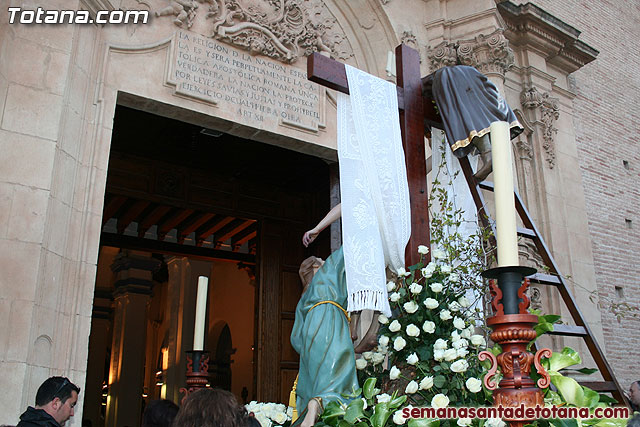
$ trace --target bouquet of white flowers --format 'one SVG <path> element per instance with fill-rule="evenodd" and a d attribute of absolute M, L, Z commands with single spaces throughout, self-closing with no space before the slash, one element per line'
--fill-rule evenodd
<path fill-rule="evenodd" d="M 261 426 L 262 427 L 274 427 L 276 426 L 287 427 L 291 424 L 291 420 L 293 409 L 292 407 L 287 407 L 283 404 L 269 403 L 263 403 L 255 401 L 252 401 L 244 406 L 249 413 L 252 413 Z"/>

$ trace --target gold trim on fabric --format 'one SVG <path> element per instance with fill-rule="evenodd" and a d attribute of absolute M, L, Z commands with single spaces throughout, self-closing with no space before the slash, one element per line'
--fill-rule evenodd
<path fill-rule="evenodd" d="M 347 312 L 342 306 L 335 302 L 326 300 L 327 301 L 321 301 L 313 305 L 309 310 L 310 311 L 317 306 L 321 305 L 322 304 L 331 304 L 339 308 L 343 313 L 347 319 L 349 321 L 350 321 L 350 317 Z"/>
<path fill-rule="evenodd" d="M 468 146 L 475 137 L 482 137 L 490 131 L 489 126 L 479 131 L 473 130 L 469 133 L 469 136 L 465 139 L 457 141 L 451 147 L 452 151 Z M 509 129 L 516 127 L 523 127 L 517 120 L 509 124 Z"/>

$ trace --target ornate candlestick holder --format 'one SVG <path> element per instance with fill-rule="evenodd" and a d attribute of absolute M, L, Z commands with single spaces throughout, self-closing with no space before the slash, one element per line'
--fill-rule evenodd
<path fill-rule="evenodd" d="M 200 350 L 186 351 L 187 357 L 186 387 L 181 388 L 179 393 L 184 393 L 184 397 L 182 399 L 182 403 L 184 403 L 184 399 L 190 394 L 200 389 L 205 388 L 209 385 L 209 374 L 208 372 L 209 352 Z"/>
<path fill-rule="evenodd" d="M 483 380 L 488 389 L 493 390 L 494 406 L 501 406 L 505 408 L 513 408 L 513 416 L 508 415 L 503 417 L 512 427 L 521 427 L 535 419 L 533 415 L 527 416 L 526 412 L 533 414 L 533 410 L 525 411 L 519 409 L 516 413 L 515 408 L 531 408 L 544 405 L 542 389 L 547 388 L 551 379 L 540 363 L 541 357 L 551 357 L 551 350 L 546 348 L 538 350 L 535 355 L 527 351 L 527 345 L 537 337 L 534 328 L 538 321 L 537 315 L 528 314 L 529 300 L 525 293 L 529 285 L 528 275 L 534 274 L 537 270 L 527 267 L 510 266 L 491 269 L 484 272 L 483 276 L 491 279 L 490 283 L 492 299 L 491 305 L 494 311 L 494 316 L 487 319 L 487 324 L 493 331 L 490 335 L 491 340 L 499 344 L 503 352 L 496 357 L 490 351 L 483 351 L 478 356 L 481 361 L 490 359 L 493 365 Z M 536 383 L 530 376 L 532 362 L 541 376 Z M 497 385 L 493 379 L 499 366 L 503 377 Z"/>

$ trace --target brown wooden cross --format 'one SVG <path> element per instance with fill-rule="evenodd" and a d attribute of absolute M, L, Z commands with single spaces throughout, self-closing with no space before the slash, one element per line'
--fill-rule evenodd
<path fill-rule="evenodd" d="M 422 97 L 422 90 L 419 55 L 417 51 L 403 44 L 396 48 L 396 60 L 398 103 L 400 118 L 400 125 L 405 156 L 410 197 L 411 217 L 411 237 L 406 248 L 405 257 L 407 265 L 413 265 L 419 262 L 418 245 L 429 245 L 430 241 L 428 203 L 424 141 L 424 117 L 435 119 L 435 112 L 430 101 Z M 344 64 L 324 56 L 317 52 L 308 57 L 307 70 L 308 79 L 319 84 L 344 93 L 349 94 L 349 88 Z M 425 261 L 430 262 L 430 253 Z"/>

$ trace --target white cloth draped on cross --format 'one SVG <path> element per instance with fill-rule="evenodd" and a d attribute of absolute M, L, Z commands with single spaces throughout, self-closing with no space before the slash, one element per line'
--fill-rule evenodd
<path fill-rule="evenodd" d="M 387 294 L 385 265 L 396 271 L 405 264 L 404 251 L 411 234 L 411 220 L 406 167 L 400 129 L 396 85 L 346 65 L 350 96 L 338 92 L 338 128 L 337 132 L 342 210 L 342 230 L 348 298 L 347 310 L 351 312 L 366 309 L 378 310 L 387 316 L 391 315 Z"/>

